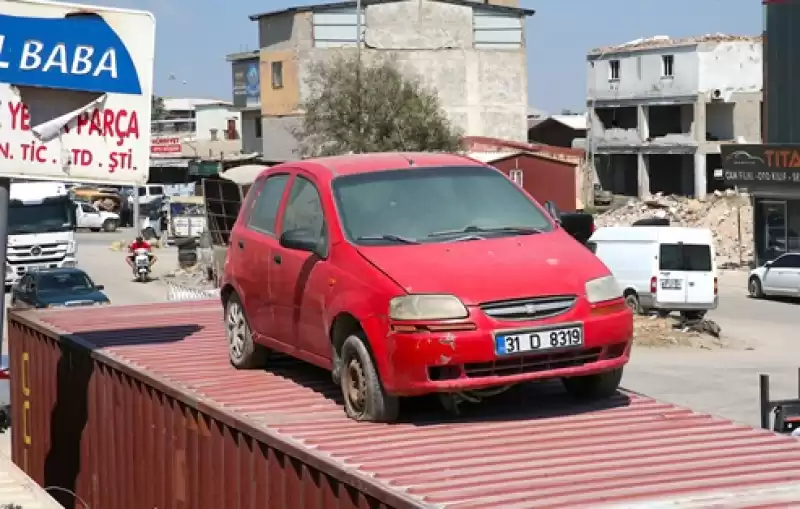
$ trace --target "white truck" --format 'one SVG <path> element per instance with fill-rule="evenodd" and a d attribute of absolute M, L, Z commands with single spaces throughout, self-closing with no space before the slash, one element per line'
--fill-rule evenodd
<path fill-rule="evenodd" d="M 8 236 L 7 259 L 5 270 L 5 286 L 14 285 L 28 270 L 39 268 L 72 267 L 77 266 L 75 236 L 76 220 L 75 207 L 64 184 L 53 182 L 12 182 L 10 190 L 10 201 L 8 215 Z"/>
<path fill-rule="evenodd" d="M 93 205 L 86 203 L 76 203 L 76 223 L 78 228 L 92 230 L 90 231 L 98 232 L 102 230 L 106 232 L 112 232 L 116 230 L 120 221 L 120 216 L 115 213 L 100 210 Z"/>

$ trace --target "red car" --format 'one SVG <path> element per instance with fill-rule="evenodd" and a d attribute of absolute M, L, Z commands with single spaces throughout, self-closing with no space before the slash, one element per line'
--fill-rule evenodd
<path fill-rule="evenodd" d="M 398 417 L 398 397 L 437 393 L 470 397 L 535 379 L 561 378 L 569 394 L 584 398 L 604 398 L 615 394 L 631 349 L 633 318 L 614 277 L 592 253 L 568 235 L 527 193 L 496 169 L 459 155 L 400 153 L 341 156 L 286 163 L 265 170 L 250 189 L 232 232 L 221 293 L 231 362 L 237 368 L 263 367 L 271 351 L 282 352 L 332 371 L 334 381 L 342 387 L 347 415 L 355 419 L 391 422 Z"/>

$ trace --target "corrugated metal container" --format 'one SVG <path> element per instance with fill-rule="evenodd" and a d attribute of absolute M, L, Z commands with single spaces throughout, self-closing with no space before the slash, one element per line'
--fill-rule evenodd
<path fill-rule="evenodd" d="M 633 394 L 624 394 L 599 406 L 577 407 L 552 385 L 527 385 L 465 410 L 461 417 L 444 416 L 436 400 L 404 400 L 405 422 L 393 425 L 359 423 L 345 419 L 339 396 L 327 373 L 286 358 L 273 360 L 268 371 L 236 371 L 228 364 L 220 305 L 215 300 L 180 303 L 65 311 L 13 312 L 10 319 L 15 460 L 38 482 L 74 490 L 93 508 L 134 509 L 175 507 L 213 509 L 262 507 L 287 509 L 361 507 L 477 509 L 483 508 L 716 507 L 800 507 L 800 444 L 796 439 L 754 429 Z M 61 499 L 67 507 L 82 507 L 67 497 Z"/>
<path fill-rule="evenodd" d="M 64 509 L 42 487 L 38 485 L 5 455 L 0 454 L 0 507 L 14 509 L 18 507 L 25 509 Z"/>
<path fill-rule="evenodd" d="M 764 0 L 764 46 L 763 51 L 764 73 L 764 104 L 766 129 L 764 143 L 800 143 L 800 97 L 797 93 L 797 89 L 800 84 L 800 32 L 800 0 Z"/>

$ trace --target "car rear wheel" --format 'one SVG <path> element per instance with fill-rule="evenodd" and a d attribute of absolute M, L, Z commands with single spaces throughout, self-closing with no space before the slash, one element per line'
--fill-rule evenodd
<path fill-rule="evenodd" d="M 234 293 L 227 301 L 225 310 L 226 336 L 229 348 L 229 359 L 232 365 L 238 369 L 252 369 L 264 367 L 269 356 L 269 350 L 261 345 L 255 344 L 250 326 L 238 296 Z"/>
<path fill-rule="evenodd" d="M 352 419 L 360 421 L 385 422 L 395 422 L 399 414 L 399 399 L 386 393 L 381 383 L 376 369 L 366 345 L 366 341 L 363 334 L 349 336 L 345 341 L 341 350 L 341 386 L 346 414 Z"/>
<path fill-rule="evenodd" d="M 573 397 L 580 400 L 597 400 L 610 398 L 616 394 L 622 377 L 623 371 L 622 367 L 609 371 L 592 375 L 566 378 L 562 380 L 564 386 L 567 392 Z"/>
<path fill-rule="evenodd" d="M 748 283 L 748 289 L 750 297 L 755 298 L 763 298 L 764 296 L 762 286 L 758 277 L 752 276 Z"/>

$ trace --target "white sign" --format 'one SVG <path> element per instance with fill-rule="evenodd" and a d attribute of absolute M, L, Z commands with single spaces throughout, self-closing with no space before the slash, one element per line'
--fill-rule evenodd
<path fill-rule="evenodd" d="M 150 123 L 155 35 L 155 20 L 148 12 L 34 0 L 0 0 L 0 175 L 10 177 L 56 179 L 108 183 L 147 183 L 150 155 Z"/>

